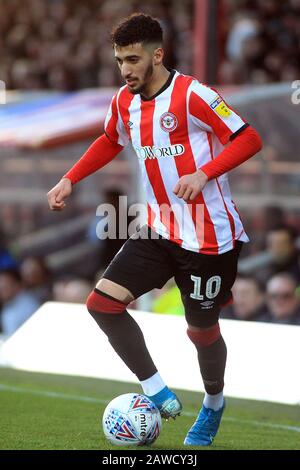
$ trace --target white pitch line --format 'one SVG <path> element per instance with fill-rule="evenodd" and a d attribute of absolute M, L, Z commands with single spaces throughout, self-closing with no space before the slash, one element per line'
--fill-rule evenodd
<path fill-rule="evenodd" d="M 92 403 L 100 404 L 104 405 L 108 404 L 109 400 L 104 400 L 82 395 L 77 395 L 67 394 L 58 392 L 43 390 L 34 390 L 15 386 L 11 386 L 4 384 L 0 384 L 0 391 L 6 391 L 47 397 L 54 398 Z M 295 426 L 272 423 L 267 423 L 251 420 L 243 420 L 226 416 L 222 419 L 225 421 L 261 427 L 267 427 L 273 429 L 277 429 L 295 432 L 300 433 L 300 427 Z M 183 411 L 181 415 L 195 418 L 196 414 L 191 412 Z"/>

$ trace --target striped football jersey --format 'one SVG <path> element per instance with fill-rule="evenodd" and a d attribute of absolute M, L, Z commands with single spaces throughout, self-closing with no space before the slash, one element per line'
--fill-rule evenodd
<path fill-rule="evenodd" d="M 232 199 L 226 174 L 207 182 L 202 192 L 192 201 L 187 202 L 175 195 L 173 191 L 180 177 L 187 174 L 191 174 L 208 162 L 218 157 L 232 136 L 246 124 L 241 117 L 228 106 L 216 91 L 198 82 L 195 78 L 181 74 L 173 70 L 166 84 L 154 97 L 147 99 L 138 94 L 131 94 L 126 86 L 122 87 L 113 98 L 105 122 L 105 131 L 110 140 L 126 146 L 130 141 L 138 158 L 142 176 L 142 183 L 146 193 L 148 217 L 148 223 L 155 232 L 179 244 L 185 249 L 206 254 L 220 254 L 233 249 L 235 240 L 248 241 L 238 211 Z"/>

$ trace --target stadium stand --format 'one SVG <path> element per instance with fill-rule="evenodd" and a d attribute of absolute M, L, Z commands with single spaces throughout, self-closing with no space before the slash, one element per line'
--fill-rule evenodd
<path fill-rule="evenodd" d="M 225 38 L 225 56 L 219 71 L 218 82 L 222 84 L 243 83 L 263 84 L 281 81 L 293 81 L 298 79 L 300 74 L 300 54 L 299 39 L 300 17 L 300 4 L 298 0 L 288 0 L 283 2 L 279 0 L 260 1 L 256 0 L 225 0 L 224 4 L 225 18 L 224 32 Z"/>
<path fill-rule="evenodd" d="M 1 55 L 0 77 L 6 82 L 7 89 L 41 89 L 72 90 L 100 86 L 113 86 L 121 83 L 111 50 L 110 31 L 113 23 L 141 8 L 146 12 L 160 18 L 166 30 L 166 61 L 169 66 L 181 68 L 185 73 L 191 72 L 191 51 L 185 47 L 186 42 L 191 40 L 192 30 L 192 1 L 179 2 L 174 0 L 154 1 L 146 3 L 140 1 L 104 0 L 100 2 L 96 0 L 87 0 L 83 3 L 79 0 L 70 0 L 53 2 L 42 0 L 0 0 L 0 34 L 3 51 Z M 176 9 L 177 15 L 171 13 Z"/>

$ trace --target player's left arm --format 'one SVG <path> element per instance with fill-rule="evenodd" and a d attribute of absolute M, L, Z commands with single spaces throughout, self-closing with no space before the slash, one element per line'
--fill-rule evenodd
<path fill-rule="evenodd" d="M 226 104 L 220 96 L 213 90 L 198 83 L 198 89 L 191 93 L 189 110 L 194 119 L 194 122 L 205 131 L 215 133 L 223 145 L 229 144 L 218 156 L 202 166 L 195 173 L 181 177 L 174 189 L 174 193 L 179 197 L 187 201 L 192 200 L 201 192 L 208 181 L 218 177 L 227 172 L 235 168 L 256 154 L 262 147 L 262 142 L 258 133 L 255 129 L 245 122 L 231 109 Z"/>

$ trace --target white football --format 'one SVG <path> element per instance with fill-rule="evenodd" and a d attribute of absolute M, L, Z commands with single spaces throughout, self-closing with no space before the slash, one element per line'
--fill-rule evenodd
<path fill-rule="evenodd" d="M 102 421 L 104 434 L 109 441 L 115 445 L 121 446 L 134 445 L 148 445 L 154 442 L 160 434 L 162 424 L 160 412 L 154 403 L 146 396 L 136 393 L 127 393 L 119 396 L 113 399 L 107 406 L 104 412 Z"/>

